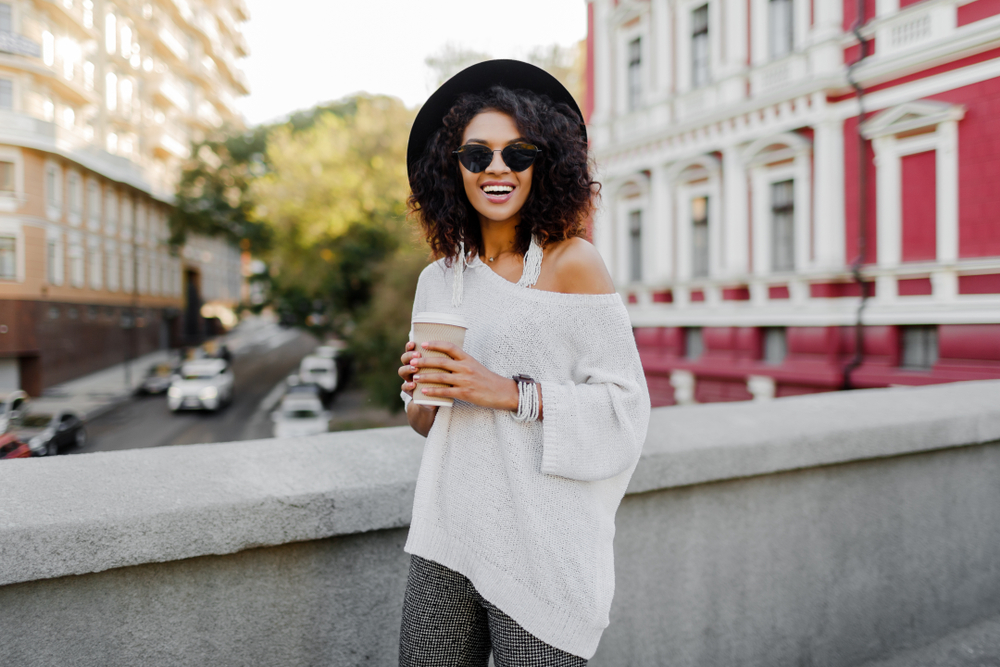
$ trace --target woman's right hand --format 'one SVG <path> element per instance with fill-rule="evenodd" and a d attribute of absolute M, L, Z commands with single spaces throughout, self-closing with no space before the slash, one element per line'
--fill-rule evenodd
<path fill-rule="evenodd" d="M 419 405 L 411 402 L 407 410 L 408 421 L 413 429 L 422 436 L 427 436 L 433 424 L 437 410 L 436 406 Z M 398 370 L 399 376 L 403 379 L 402 390 L 412 398 L 416 385 L 412 378 L 417 369 L 410 364 L 411 360 L 422 357 L 414 342 L 407 342 L 404 353 L 401 357 L 402 366 Z"/>
<path fill-rule="evenodd" d="M 408 342 L 405 347 L 405 351 L 401 358 L 402 366 L 398 369 L 398 374 L 403 380 L 402 391 L 407 394 L 412 398 L 416 385 L 411 378 L 416 371 L 416 368 L 410 365 L 410 359 L 419 358 L 420 354 L 416 349 L 416 344 L 413 342 Z"/>

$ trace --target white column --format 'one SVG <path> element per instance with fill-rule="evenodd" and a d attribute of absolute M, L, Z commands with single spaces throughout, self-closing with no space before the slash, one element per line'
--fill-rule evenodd
<path fill-rule="evenodd" d="M 674 204 L 677 246 L 675 250 L 676 254 L 677 280 L 682 283 L 690 282 L 692 270 L 692 250 L 690 204 L 690 199 L 686 187 L 680 186 L 673 188 L 677 198 Z"/>
<path fill-rule="evenodd" d="M 877 263 L 880 268 L 894 268 L 901 262 L 901 184 L 900 161 L 895 149 L 896 138 L 892 136 L 877 137 L 873 142 L 877 172 L 876 186 L 877 192 Z"/>
<path fill-rule="evenodd" d="M 595 247 L 601 255 L 611 275 L 616 278 L 615 245 L 613 241 L 614 235 L 614 228 L 613 209 L 617 205 L 615 201 L 610 201 L 605 203 L 594 213 L 593 228 L 593 239 Z"/>
<path fill-rule="evenodd" d="M 591 0 L 594 11 L 594 122 L 607 122 L 612 115 L 612 108 L 614 96 L 614 83 L 612 75 L 615 54 L 609 34 L 609 16 L 611 9 L 608 0 Z"/>
<path fill-rule="evenodd" d="M 729 75 L 739 71 L 743 68 L 747 49 L 747 22 L 749 18 L 747 14 L 747 4 L 745 0 L 724 0 L 724 9 L 725 25 L 723 26 L 726 52 L 723 75 Z"/>
<path fill-rule="evenodd" d="M 751 36 L 751 65 L 756 66 L 764 64 L 769 60 L 767 33 L 767 16 L 768 4 L 767 0 L 753 0 L 751 4 L 749 21 Z"/>
<path fill-rule="evenodd" d="M 650 7 L 651 17 L 651 24 L 649 33 L 651 45 L 650 52 L 652 56 L 652 89 L 650 99 L 660 99 L 669 95 L 672 82 L 672 51 L 673 41 L 670 37 L 670 10 L 667 0 L 652 0 Z"/>
<path fill-rule="evenodd" d="M 723 215 L 725 203 L 720 185 L 721 176 L 717 172 L 710 177 L 711 188 L 709 194 L 708 228 L 709 264 L 709 278 L 718 279 L 724 275 L 723 253 L 724 249 L 722 244 L 723 234 Z"/>
<path fill-rule="evenodd" d="M 752 228 L 751 232 L 752 236 L 753 275 L 760 278 L 764 278 L 770 274 L 770 221 L 769 200 L 766 179 L 766 175 L 761 167 L 756 167 L 751 170 L 752 195 L 751 197 L 753 209 Z"/>
<path fill-rule="evenodd" d="M 937 245 L 936 254 L 938 263 L 949 264 L 955 262 L 958 258 L 959 231 L 958 168 L 958 130 L 956 121 L 946 121 L 939 124 L 937 131 L 939 139 L 936 155 L 936 229 Z"/>
<path fill-rule="evenodd" d="M 795 245 L 794 252 L 795 268 L 800 271 L 811 266 L 810 253 L 812 238 L 811 213 L 812 209 L 811 201 L 812 178 L 810 161 L 808 152 L 804 150 L 795 157 L 794 196 L 794 241 Z"/>
<path fill-rule="evenodd" d="M 673 275 L 673 238 L 671 202 L 665 167 L 661 165 L 654 167 L 651 171 L 649 187 L 649 204 L 644 221 L 644 227 L 649 233 L 648 241 L 644 239 L 647 249 L 647 280 L 655 284 L 663 284 L 671 282 Z"/>
<path fill-rule="evenodd" d="M 829 270 L 842 268 L 846 264 L 845 253 L 844 159 L 843 120 L 829 119 L 820 122 L 815 126 L 814 141 L 815 195 L 814 200 L 815 242 L 815 266 L 820 269 Z"/>
<path fill-rule="evenodd" d="M 724 276 L 731 277 L 745 275 L 749 270 L 748 251 L 749 246 L 747 173 L 739 154 L 739 149 L 734 145 L 722 149 L 722 176 L 723 180 L 722 191 L 723 204 L 724 244 L 722 262 Z"/>

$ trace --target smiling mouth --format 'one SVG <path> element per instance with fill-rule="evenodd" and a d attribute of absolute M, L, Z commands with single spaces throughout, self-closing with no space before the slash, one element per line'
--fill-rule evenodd
<path fill-rule="evenodd" d="M 481 188 L 487 200 L 493 203 L 503 203 L 510 199 L 516 187 L 512 185 L 484 185 Z"/>

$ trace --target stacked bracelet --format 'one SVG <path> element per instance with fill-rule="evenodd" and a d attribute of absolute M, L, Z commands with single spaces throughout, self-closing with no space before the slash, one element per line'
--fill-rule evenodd
<path fill-rule="evenodd" d="M 513 418 L 518 422 L 537 421 L 539 416 L 540 404 L 538 386 L 535 380 L 525 375 L 517 375 L 512 378 L 517 382 L 519 396 L 518 409 Z"/>

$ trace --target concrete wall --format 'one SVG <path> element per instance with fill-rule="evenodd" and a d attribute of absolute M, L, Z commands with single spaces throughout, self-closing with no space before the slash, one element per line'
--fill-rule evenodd
<path fill-rule="evenodd" d="M 648 442 L 619 515 L 616 543 L 618 583 L 610 624 L 592 665 L 846 666 L 893 654 L 1000 611 L 1000 382 L 792 397 L 767 404 L 718 404 L 654 410 Z M 335 434 L 299 440 L 202 445 L 1 462 L 0 482 L 0 665 L 394 664 L 407 557 L 401 552 L 423 439 L 404 428 Z"/>

